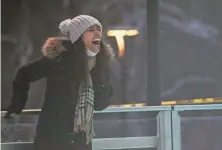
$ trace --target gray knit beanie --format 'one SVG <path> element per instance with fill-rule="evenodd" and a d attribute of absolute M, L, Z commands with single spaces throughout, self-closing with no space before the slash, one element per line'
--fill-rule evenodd
<path fill-rule="evenodd" d="M 97 25 L 101 28 L 101 32 L 102 30 L 102 26 L 99 21 L 95 18 L 91 16 L 85 15 L 80 15 L 72 19 L 67 19 L 61 22 L 59 26 L 59 28 L 63 35 L 67 37 L 73 43 L 87 30 L 90 26 Z"/>

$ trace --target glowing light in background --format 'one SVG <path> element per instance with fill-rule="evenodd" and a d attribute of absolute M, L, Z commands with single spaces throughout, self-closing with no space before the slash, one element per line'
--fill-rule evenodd
<path fill-rule="evenodd" d="M 110 30 L 107 32 L 107 36 L 114 36 L 116 39 L 118 47 L 119 53 L 119 57 L 125 56 L 124 55 L 125 51 L 125 47 L 124 36 L 135 36 L 139 34 L 139 31 L 137 30 L 131 29 L 133 30 Z"/>

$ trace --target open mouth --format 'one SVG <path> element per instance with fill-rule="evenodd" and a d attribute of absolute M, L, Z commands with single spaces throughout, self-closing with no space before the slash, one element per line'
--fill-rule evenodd
<path fill-rule="evenodd" d="M 99 44 L 100 46 L 100 39 L 94 39 L 92 42 L 93 44 L 98 46 Z"/>

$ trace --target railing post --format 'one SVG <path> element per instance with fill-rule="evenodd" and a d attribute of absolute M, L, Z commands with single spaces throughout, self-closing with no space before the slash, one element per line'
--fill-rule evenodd
<path fill-rule="evenodd" d="M 181 150 L 181 122 L 179 114 L 179 112 L 174 110 L 172 112 L 172 134 L 173 146 L 173 150 Z"/>
<path fill-rule="evenodd" d="M 159 112 L 159 113 L 157 117 L 157 135 L 159 139 L 158 148 L 158 150 L 173 150 L 172 147 L 172 142 L 173 144 L 172 137 L 172 120 L 171 111 L 163 111 Z"/>

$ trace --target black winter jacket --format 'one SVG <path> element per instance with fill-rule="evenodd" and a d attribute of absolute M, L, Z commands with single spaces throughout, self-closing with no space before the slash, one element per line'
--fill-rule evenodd
<path fill-rule="evenodd" d="M 19 114 L 24 108 L 27 101 L 29 88 L 30 83 L 42 78 L 46 78 L 47 82 L 47 87 L 45 93 L 45 98 L 42 109 L 39 119 L 37 127 L 37 131 L 35 139 L 35 150 L 73 150 L 73 146 L 78 150 L 78 146 L 83 150 L 91 149 L 90 144 L 89 146 L 85 145 L 85 140 L 84 135 L 80 134 L 77 135 L 71 134 L 73 131 L 74 114 L 77 102 L 77 88 L 79 84 L 75 79 L 72 70 L 71 60 L 69 52 L 65 52 L 65 55 L 59 55 L 52 59 L 47 56 L 45 56 L 37 60 L 30 62 L 23 66 L 18 69 L 15 77 L 13 83 L 13 89 L 12 102 L 7 111 Z M 95 110 L 101 110 L 105 108 L 109 105 L 109 99 L 112 94 L 112 88 L 109 83 L 109 72 L 104 73 L 103 77 L 97 75 L 96 66 L 91 71 L 91 72 L 95 94 L 95 98 L 94 107 Z M 74 144 L 72 144 L 74 139 Z"/>

